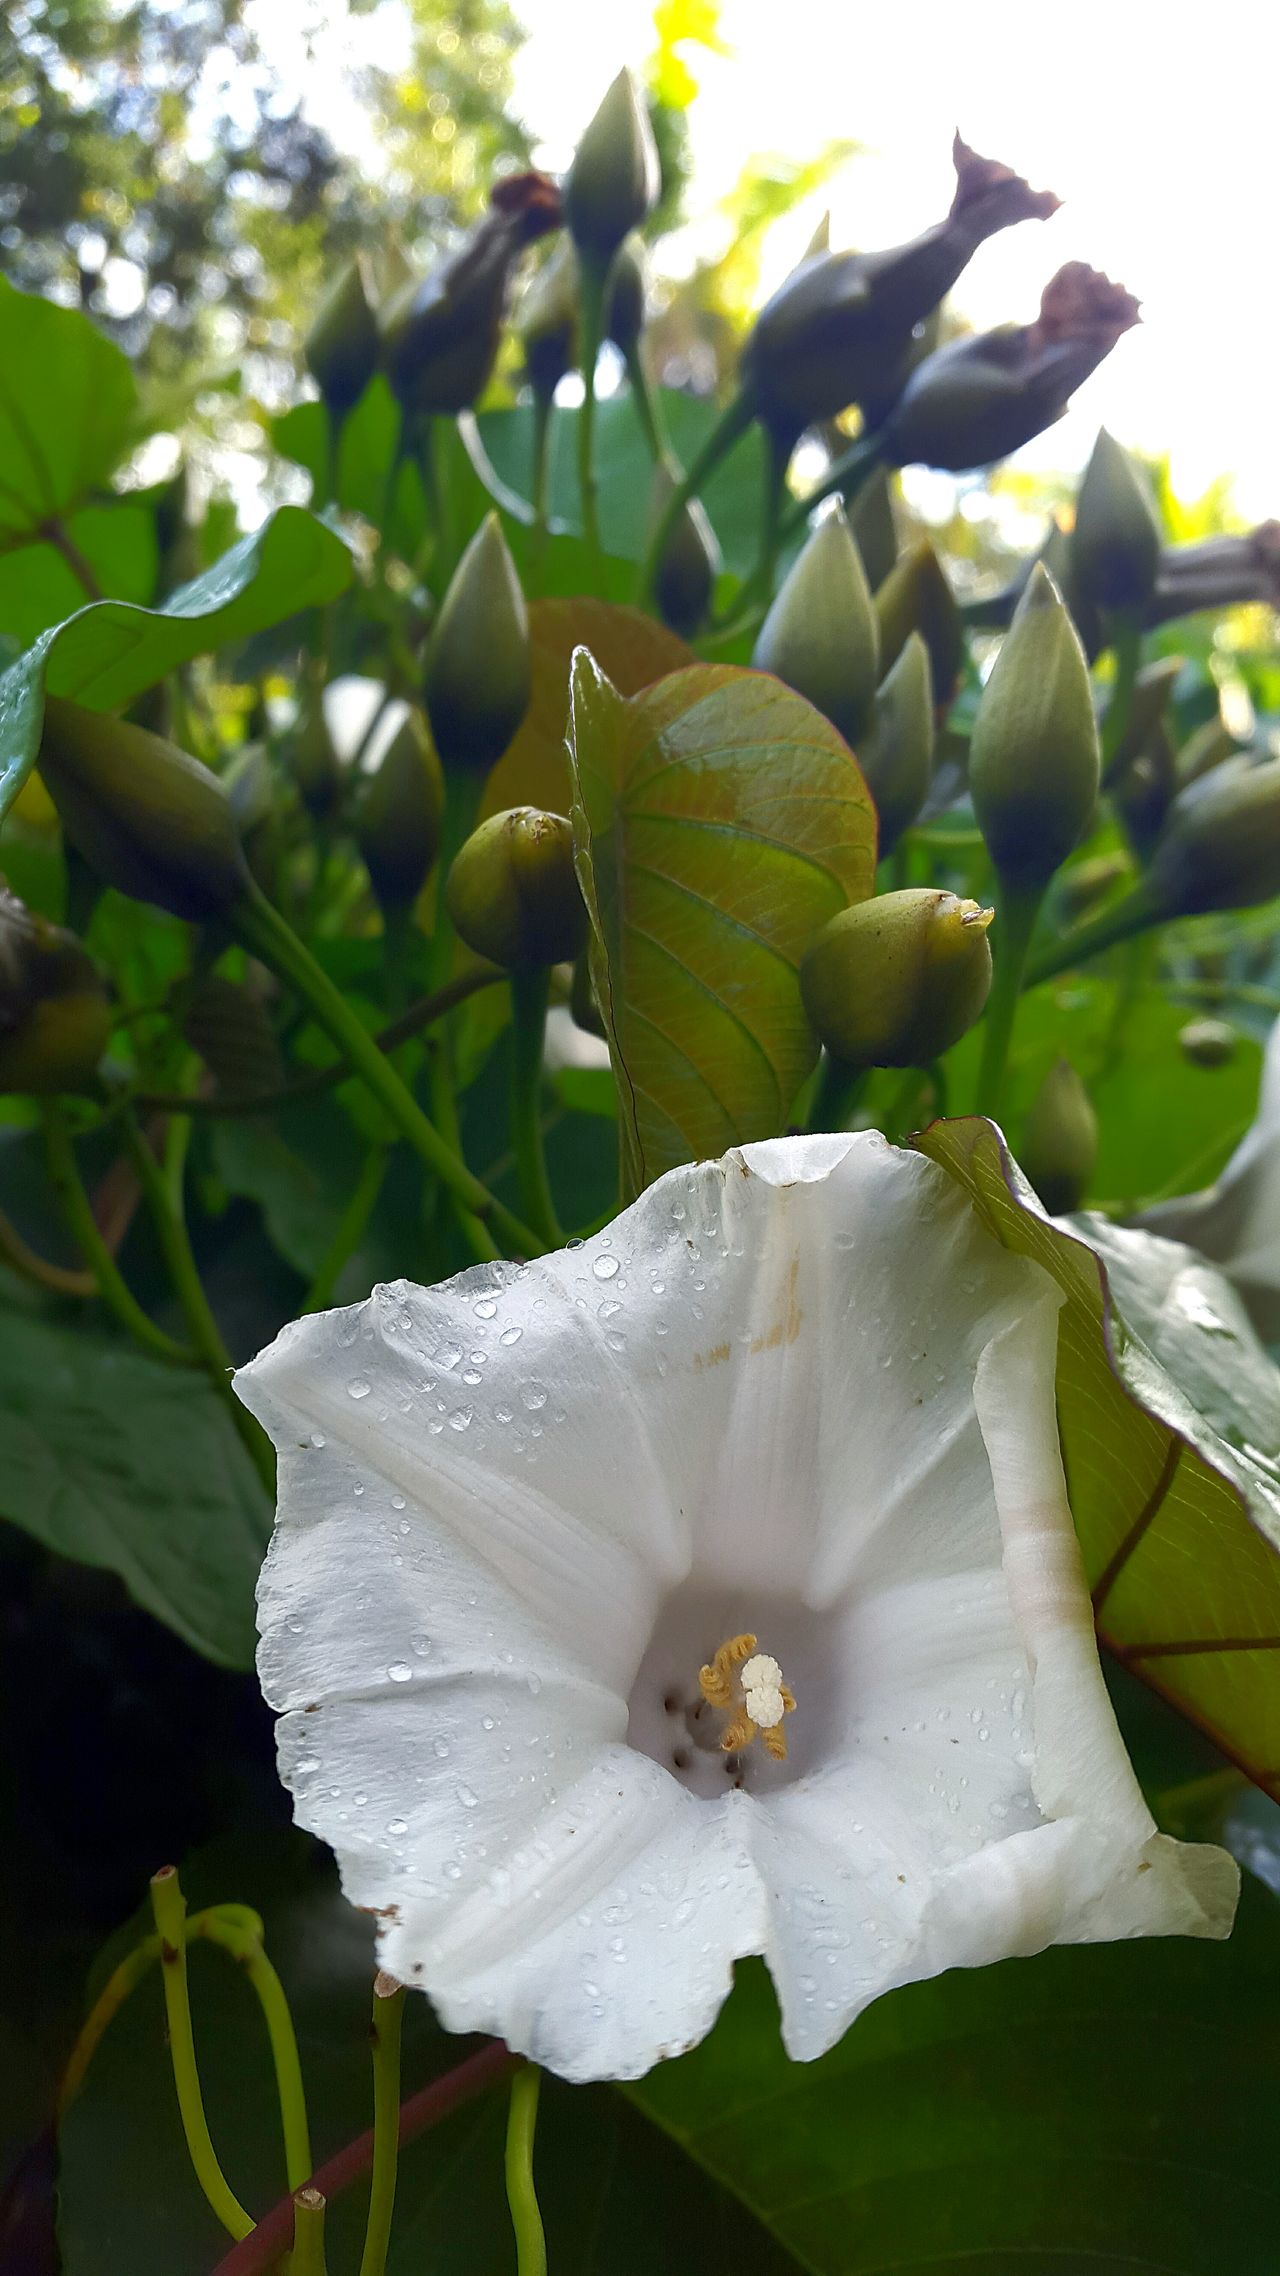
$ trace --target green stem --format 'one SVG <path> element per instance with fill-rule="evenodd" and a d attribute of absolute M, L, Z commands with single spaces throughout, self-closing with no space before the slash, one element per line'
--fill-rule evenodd
<path fill-rule="evenodd" d="M 160 1169 L 131 1105 L 121 1119 L 127 1146 L 148 1205 L 169 1274 L 195 1350 L 270 1496 L 275 1492 L 275 1467 L 272 1449 L 259 1425 L 235 1395 L 231 1382 L 233 1365 L 204 1290 L 187 1231 L 180 1185 L 190 1127 L 187 1117 L 175 1117 L 170 1125 L 170 1176 Z"/>
<path fill-rule="evenodd" d="M 652 603 L 659 568 L 680 515 L 691 499 L 699 495 L 707 479 L 750 425 L 754 413 L 748 397 L 737 392 L 723 409 L 682 478 L 676 482 L 652 533 L 638 577 L 637 598 L 641 603 Z"/>
<path fill-rule="evenodd" d="M 547 1172 L 541 1122 L 540 1099 L 545 1029 L 550 980 L 549 968 L 511 974 L 513 1071 L 510 1102 L 512 1143 L 517 1167 L 522 1210 L 552 1248 L 562 1246 L 564 1237 L 558 1223 Z"/>
<path fill-rule="evenodd" d="M 782 543 L 803 530 L 813 509 L 825 498 L 839 492 L 847 504 L 851 503 L 865 483 L 881 465 L 881 447 L 877 435 L 860 437 L 830 465 L 816 486 L 802 497 L 794 500 L 781 516 L 779 536 Z"/>
<path fill-rule="evenodd" d="M 100 1231 L 78 1169 L 72 1140 L 61 1104 L 49 1100 L 42 1109 L 48 1171 L 56 1200 L 103 1300 L 121 1324 L 145 1350 L 171 1364 L 195 1365 L 195 1354 L 156 1326 L 132 1295 Z"/>
<path fill-rule="evenodd" d="M 325 1309 L 330 1304 L 339 1274 L 363 1237 L 380 1193 L 386 1160 L 386 1147 L 379 1141 L 369 1146 L 359 1175 L 330 1243 L 316 1271 L 301 1308 L 303 1316 Z"/>
<path fill-rule="evenodd" d="M 1143 931 L 1168 920 L 1172 913 L 1155 905 L 1141 883 L 1124 898 L 1086 924 L 1077 927 L 1029 962 L 1023 984 L 1029 988 L 1076 966 Z"/>
<path fill-rule="evenodd" d="M 326 2201 L 322 2193 L 310 2186 L 296 2190 L 293 2198 L 294 2214 L 293 2246 L 289 2264 L 290 2276 L 326 2276 L 327 2266 L 324 2241 Z"/>
<path fill-rule="evenodd" d="M 193 2169 L 213 2212 L 232 2237 L 239 2240 L 251 2233 L 254 2223 L 232 2191 L 222 2171 L 210 2135 L 204 2109 L 195 2052 L 186 1967 L 186 1905 L 174 1867 L 164 1867 L 152 1878 L 151 1887 L 153 1910 L 159 1939 L 171 2060 L 182 2125 Z"/>
<path fill-rule="evenodd" d="M 0 1209 L 0 1259 L 21 1277 L 36 1285 L 58 1294 L 88 1300 L 98 1295 L 98 1285 L 92 1273 L 82 1269 L 66 1267 L 51 1262 L 32 1249 L 4 1212 Z"/>
<path fill-rule="evenodd" d="M 589 575 L 598 581 L 601 553 L 595 449 L 596 368 L 603 334 L 606 293 L 610 263 L 601 264 L 583 255 L 579 264 L 579 350 L 584 393 L 577 424 L 577 460 L 582 526 L 588 554 Z"/>
<path fill-rule="evenodd" d="M 669 463 L 671 455 L 658 398 L 651 384 L 638 341 L 626 354 L 625 363 L 634 405 L 649 454 L 655 465 Z"/>
<path fill-rule="evenodd" d="M 542 1245 L 535 1234 L 494 1196 L 445 1142 L 346 1001 L 289 926 L 256 887 L 249 888 L 231 919 L 241 941 L 296 989 L 420 1159 L 463 1208 L 527 1257 L 540 1254 Z"/>
<path fill-rule="evenodd" d="M 781 527 L 787 472 L 793 452 L 795 438 L 789 434 L 784 437 L 771 428 L 765 430 L 765 455 L 758 559 L 750 580 L 750 589 L 762 600 L 771 599 L 781 538 Z"/>
<path fill-rule="evenodd" d="M 365 2241 L 358 2276 L 384 2276 L 397 2179 L 400 2097 L 400 2042 L 405 1989 L 381 1972 L 375 1980 L 371 2034 L 374 2084 L 374 2135 L 370 2194 Z"/>
<path fill-rule="evenodd" d="M 531 593 L 535 597 L 541 588 L 549 530 L 549 507 L 552 433 L 555 414 L 554 396 L 538 388 L 534 393 L 533 414 L 531 483 L 534 517 L 529 553 L 529 581 Z"/>
<path fill-rule="evenodd" d="M 807 1121 L 809 1132 L 839 1132 L 846 1129 L 869 1076 L 870 1069 L 851 1067 L 825 1052 Z"/>
<path fill-rule="evenodd" d="M 50 517 L 42 526 L 39 533 L 59 554 L 78 582 L 90 602 L 101 601 L 104 597 L 102 587 L 94 570 L 60 518 L 56 515 Z"/>
<path fill-rule="evenodd" d="M 512 2078 L 505 2152 L 505 2180 L 517 2253 L 517 2276 L 546 2276 L 547 2260 L 545 2236 L 532 2168 L 541 2073 L 535 2065 L 523 2064 Z"/>
<path fill-rule="evenodd" d="M 532 528 L 535 517 L 533 505 L 504 482 L 489 456 L 474 411 L 464 410 L 456 415 L 455 428 L 466 457 L 487 495 L 500 511 L 526 528 Z"/>
<path fill-rule="evenodd" d="M 1114 621 L 1112 642 L 1115 661 L 1115 674 L 1100 735 L 1102 781 L 1105 787 L 1113 778 L 1128 728 L 1133 697 L 1141 662 L 1143 635 L 1141 622 L 1126 613 Z"/>
<path fill-rule="evenodd" d="M 973 1111 L 997 1121 L 1002 1104 L 1005 1076 L 1030 940 L 1044 897 L 1044 884 L 1022 887 L 998 881 L 998 919 L 993 982 L 985 1013 L 982 1054 Z"/>

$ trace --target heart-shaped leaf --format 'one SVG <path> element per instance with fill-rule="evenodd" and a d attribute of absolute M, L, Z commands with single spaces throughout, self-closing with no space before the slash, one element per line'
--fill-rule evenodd
<path fill-rule="evenodd" d="M 94 602 L 46 633 L 0 677 L 0 820 L 8 810 L 34 762 L 39 745 L 46 692 L 69 697 L 94 710 L 119 710 L 184 662 L 231 640 L 243 638 L 304 608 L 333 600 L 350 581 L 352 564 L 347 548 L 331 528 L 301 508 L 284 508 L 199 577 L 172 594 L 161 611 L 148 610 L 117 601 Z"/>
<path fill-rule="evenodd" d="M 137 410 L 136 386 L 126 357 L 80 312 L 22 292 L 0 278 L 0 551 L 20 546 L 58 522 L 106 480 L 126 449 Z"/>
<path fill-rule="evenodd" d="M 730 666 L 694 665 L 627 700 L 584 649 L 574 659 L 570 731 L 579 873 L 592 923 L 592 972 L 619 1083 L 624 1169 L 635 1191 L 669 1168 L 781 1130 L 819 1048 L 804 1013 L 798 985 L 798 963 L 820 927 L 839 910 L 873 891 L 876 850 L 875 811 L 852 752 L 821 713 L 770 675 Z"/>
<path fill-rule="evenodd" d="M 620 695 L 629 696 L 695 661 L 694 653 L 677 635 L 641 611 L 583 595 L 569 599 L 537 599 L 529 608 L 532 680 L 529 704 L 517 734 L 490 774 L 482 798 L 481 819 L 523 803 L 566 815 L 571 808 L 572 782 L 566 739 L 569 711 L 571 662 L 575 649 L 586 646 Z"/>
<path fill-rule="evenodd" d="M 1193 1403 L 1198 1383 L 1176 1381 L 1126 1328 L 1115 1310 L 1104 1264 L 1092 1249 L 1046 1219 L 992 1124 L 977 1118 L 936 1123 L 914 1142 L 965 1186 L 981 1216 L 1004 1246 L 1036 1258 L 1064 1289 L 1058 1364 L 1059 1417 L 1065 1470 L 1102 1638 L 1118 1658 L 1198 1724 L 1265 1789 L 1280 1795 L 1280 1468 L 1265 1450 L 1228 1444 Z"/>

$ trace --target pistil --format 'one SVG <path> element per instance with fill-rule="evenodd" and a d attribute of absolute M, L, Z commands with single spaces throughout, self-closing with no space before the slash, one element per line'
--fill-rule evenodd
<path fill-rule="evenodd" d="M 731 1718 L 719 1741 L 723 1752 L 737 1754 L 749 1746 L 758 1733 L 770 1758 L 781 1762 L 788 1756 L 783 1716 L 795 1710 L 796 1700 L 783 1679 L 779 1662 L 770 1654 L 757 1652 L 757 1636 L 746 1632 L 726 1640 L 699 1672 L 699 1686 L 706 1703 Z"/>

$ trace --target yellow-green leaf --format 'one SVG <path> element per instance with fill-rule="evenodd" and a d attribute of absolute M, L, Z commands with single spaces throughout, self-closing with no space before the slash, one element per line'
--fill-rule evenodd
<path fill-rule="evenodd" d="M 579 873 L 592 922 L 592 972 L 619 1083 L 624 1169 L 635 1190 L 678 1163 L 718 1155 L 733 1144 L 776 1134 L 785 1126 L 796 1092 L 816 1060 L 818 1046 L 802 1010 L 797 967 L 813 936 L 833 914 L 873 891 L 876 848 L 875 812 L 852 752 L 821 713 L 769 675 L 727 666 L 693 665 L 626 700 L 584 648 L 574 658 L 570 728 Z"/>

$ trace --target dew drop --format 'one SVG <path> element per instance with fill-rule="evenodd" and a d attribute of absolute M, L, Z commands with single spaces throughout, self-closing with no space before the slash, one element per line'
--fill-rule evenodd
<path fill-rule="evenodd" d="M 311 1432 L 310 1437 L 310 1445 L 317 1450 L 323 1450 L 327 1443 L 325 1436 L 318 1432 Z"/>
<path fill-rule="evenodd" d="M 538 1383 L 529 1383 L 521 1393 L 522 1404 L 528 1411 L 537 1411 L 546 1405 L 548 1397 L 546 1387 Z"/>
<path fill-rule="evenodd" d="M 347 1385 L 348 1395 L 354 1400 L 361 1400 L 370 1394 L 371 1386 L 367 1379 L 358 1376 L 351 1378 Z"/>
<path fill-rule="evenodd" d="M 607 1281 L 616 1277 L 620 1269 L 619 1259 L 606 1253 L 596 1257 L 592 1265 L 593 1274 L 598 1280 Z"/>
<path fill-rule="evenodd" d="M 503 1346 L 510 1347 L 516 1344 L 521 1338 L 523 1330 L 518 1326 L 510 1326 L 501 1333 L 499 1340 Z"/>
<path fill-rule="evenodd" d="M 463 1808 L 470 1809 L 476 1808 L 479 1803 L 479 1797 L 470 1787 L 460 1783 L 456 1789 L 456 1799 Z"/>
<path fill-rule="evenodd" d="M 395 1683 L 402 1683 L 410 1681 L 412 1677 L 412 1670 L 408 1663 L 401 1661 L 397 1661 L 390 1664 L 387 1669 L 387 1675 L 389 1680 Z"/>
<path fill-rule="evenodd" d="M 394 1837 L 403 1836 L 408 1830 L 407 1821 L 402 1817 L 393 1817 L 387 1824 L 385 1829 L 388 1834 Z"/>
<path fill-rule="evenodd" d="M 498 1307 L 495 1299 L 487 1297 L 477 1301 L 473 1308 L 476 1316 L 486 1321 L 496 1316 Z"/>

